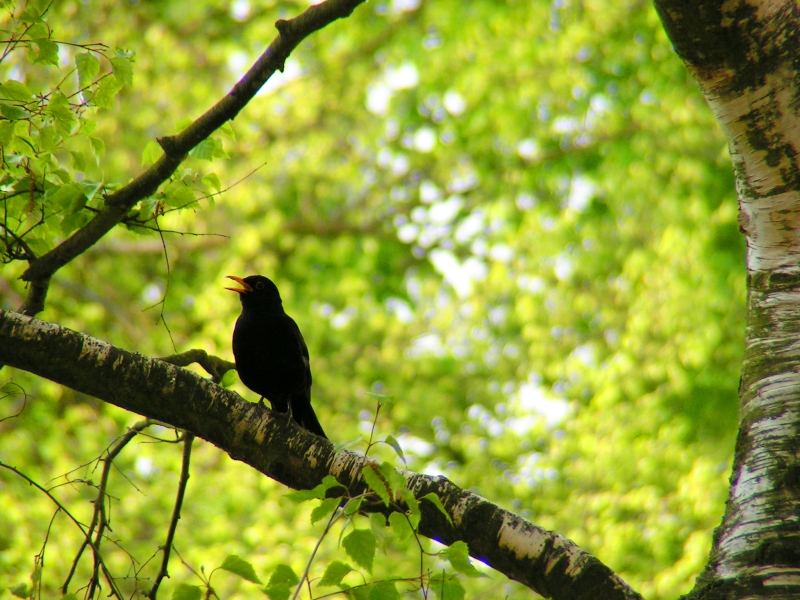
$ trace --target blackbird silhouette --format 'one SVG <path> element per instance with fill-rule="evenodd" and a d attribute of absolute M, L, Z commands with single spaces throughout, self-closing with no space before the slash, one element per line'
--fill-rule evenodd
<path fill-rule="evenodd" d="M 239 294 L 242 311 L 235 324 L 232 341 L 234 358 L 239 377 L 248 388 L 269 400 L 274 411 L 289 414 L 299 425 L 317 435 L 327 438 L 311 405 L 310 393 L 312 381 L 308 349 L 299 328 L 294 320 L 285 313 L 277 286 L 269 278 L 259 275 L 244 277 L 230 276 L 240 286 L 225 288 Z"/>

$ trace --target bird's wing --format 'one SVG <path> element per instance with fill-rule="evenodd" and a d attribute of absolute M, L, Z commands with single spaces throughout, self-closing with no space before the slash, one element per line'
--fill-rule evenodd
<path fill-rule="evenodd" d="M 310 366 L 310 359 L 308 349 L 302 334 L 298 326 L 294 320 L 287 316 L 295 334 L 295 338 L 302 357 L 304 362 L 307 379 L 307 387 L 311 388 L 312 378 Z"/>

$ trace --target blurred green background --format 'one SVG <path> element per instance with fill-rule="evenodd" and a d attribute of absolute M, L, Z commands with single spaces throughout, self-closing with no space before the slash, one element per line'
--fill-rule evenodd
<path fill-rule="evenodd" d="M 303 43 L 239 117 L 195 151 L 157 196 L 136 206 L 137 217 L 150 228 L 120 226 L 53 279 L 44 317 L 144 354 L 158 356 L 197 347 L 231 360 L 230 336 L 240 303 L 225 287 L 224 275 L 262 273 L 277 281 L 287 310 L 300 324 L 312 356 L 314 406 L 333 443 L 363 452 L 380 402 L 375 438 L 397 437 L 412 470 L 440 474 L 545 527 L 559 531 L 602 559 L 648 599 L 672 598 L 689 589 L 705 562 L 713 528 L 721 519 L 737 419 L 737 386 L 744 325 L 743 243 L 738 233 L 733 179 L 724 140 L 696 86 L 671 49 L 650 3 L 606 0 L 531 2 L 395 0 L 368 3 Z M 275 35 L 274 20 L 299 13 L 308 3 L 237 0 L 57 0 L 19 46 L 0 61 L 4 209 L 8 227 L 19 233 L 40 222 L 25 239 L 39 253 L 88 220 L 103 191 L 125 183 L 158 155 L 154 137 L 175 133 L 227 92 Z M 283 499 L 287 490 L 198 441 L 176 546 L 164 597 L 233 553 L 248 559 L 265 582 L 279 562 L 301 573 L 324 524 L 310 525 L 309 508 Z M 100 471 L 92 461 L 138 417 L 20 372 L 4 368 L 2 416 L 21 415 L 0 422 L 0 458 L 48 487 L 86 521 Z M 181 447 L 142 437 L 122 453 L 111 482 L 113 536 L 125 550 L 108 543 L 109 560 L 130 590 L 155 572 L 175 492 Z M 81 537 L 44 496 L 7 470 L 0 472 L 0 590 L 26 584 L 49 530 L 41 597 L 57 597 Z M 420 573 L 417 542 L 387 538 L 379 547 L 373 571 L 348 574 L 349 585 Z M 466 598 L 526 598 L 530 591 L 487 569 L 484 577 L 461 579 Z M 26 292 L 18 277 L 25 267 L 6 247 L 0 298 L 3 308 L 17 308 Z M 48 3 L 3 2 L 2 35 L 20 32 Z M 211 581 L 221 598 L 256 597 L 256 586 L 221 571 Z M 347 560 L 333 533 L 321 547 L 310 576 L 319 577 L 332 560 Z M 46 95 L 42 114 L 14 112 L 26 94 Z M 35 194 L 17 194 L 33 172 L 42 186 Z M 74 45 L 104 42 L 108 59 Z M 427 567 L 440 573 L 442 561 L 430 556 Z M 378 447 L 374 456 L 391 460 L 392 451 Z M 256 396 L 236 383 L 235 389 L 254 402 Z"/>

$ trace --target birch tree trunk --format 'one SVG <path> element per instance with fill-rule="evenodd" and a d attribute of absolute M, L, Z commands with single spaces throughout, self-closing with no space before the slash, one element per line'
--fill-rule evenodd
<path fill-rule="evenodd" d="M 735 171 L 741 228 L 747 244 L 746 266 L 748 287 L 746 344 L 740 386 L 740 427 L 725 517 L 715 534 L 711 557 L 690 598 L 800 598 L 800 159 L 800 7 L 795 0 L 764 0 L 690 3 L 671 0 L 657 0 L 656 7 L 675 48 L 701 86 L 706 99 L 726 132 Z"/>

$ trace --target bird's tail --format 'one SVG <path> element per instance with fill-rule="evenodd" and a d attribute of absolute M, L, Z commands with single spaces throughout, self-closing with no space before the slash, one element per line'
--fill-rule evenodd
<path fill-rule="evenodd" d="M 313 433 L 327 439 L 327 438 L 311 405 L 310 402 L 294 403 L 292 409 L 292 416 L 295 421 L 304 428 Z"/>

